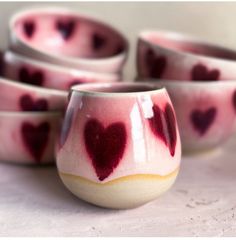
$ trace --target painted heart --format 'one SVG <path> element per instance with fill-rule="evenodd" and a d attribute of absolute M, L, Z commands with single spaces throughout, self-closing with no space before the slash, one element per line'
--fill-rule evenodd
<path fill-rule="evenodd" d="M 167 64 L 167 62 L 166 57 L 162 56 L 155 56 L 155 53 L 150 49 L 146 52 L 145 59 L 148 70 L 149 77 L 156 78 L 160 78 L 163 74 L 166 68 Z"/>
<path fill-rule="evenodd" d="M 42 86 L 44 81 L 44 76 L 42 72 L 40 71 L 35 71 L 34 73 L 30 74 L 27 69 L 28 68 L 22 67 L 19 71 L 19 75 L 18 77 L 20 81 L 21 82 L 34 85 L 38 86 Z"/>
<path fill-rule="evenodd" d="M 42 98 L 34 101 L 30 95 L 26 94 L 22 96 L 21 95 L 20 101 L 20 105 L 22 110 L 25 111 L 47 111 L 48 109 L 48 104 L 47 100 L 43 99 Z"/>
<path fill-rule="evenodd" d="M 48 122 L 44 122 L 40 124 L 37 126 L 35 126 L 29 122 L 24 122 L 22 125 L 21 130 L 23 142 L 30 154 L 34 159 L 36 163 L 40 163 L 45 150 L 48 143 L 49 138 L 50 126 Z"/>
<path fill-rule="evenodd" d="M 194 127 L 199 133 L 200 135 L 204 135 L 207 131 L 213 122 L 216 116 L 217 111 L 215 107 L 212 107 L 204 111 L 200 110 L 196 110 L 192 111 L 191 116 L 190 114 L 191 121 Z"/>
<path fill-rule="evenodd" d="M 214 81 L 219 80 L 220 75 L 220 71 L 217 69 L 208 70 L 206 66 L 202 64 L 198 64 L 193 67 L 191 72 L 192 80 L 195 81 Z"/>
<path fill-rule="evenodd" d="M 72 20 L 65 22 L 59 21 L 56 23 L 56 27 L 57 29 L 60 33 L 64 40 L 67 40 L 73 35 L 76 24 L 74 20 Z"/>
<path fill-rule="evenodd" d="M 151 129 L 156 136 L 162 140 L 169 149 L 171 156 L 174 156 L 177 139 L 176 122 L 174 113 L 172 108 L 170 104 L 168 102 L 165 107 L 164 111 L 162 111 L 158 105 L 154 105 L 152 109 L 153 109 L 153 117 L 149 119 L 149 122 Z"/>
<path fill-rule="evenodd" d="M 35 23 L 30 21 L 28 21 L 24 23 L 23 26 L 24 31 L 27 37 L 30 38 L 32 37 L 35 31 Z"/>
<path fill-rule="evenodd" d="M 60 137 L 60 146 L 62 147 L 65 143 L 68 137 L 69 133 L 71 127 L 74 114 L 74 108 L 72 107 L 70 108 L 68 108 L 66 112 L 66 117 L 64 119 L 61 132 Z"/>
<path fill-rule="evenodd" d="M 127 139 L 126 131 L 125 126 L 122 122 L 116 122 L 111 124 L 105 129 L 102 124 L 96 119 L 90 119 L 85 125 L 84 132 L 85 146 L 89 156 L 92 160 L 92 163 L 97 175 L 99 180 L 102 181 L 110 175 L 118 165 L 122 158 L 125 150 Z"/>
<path fill-rule="evenodd" d="M 92 37 L 92 43 L 93 49 L 97 51 L 98 50 L 99 50 L 105 46 L 106 44 L 106 39 L 102 36 L 96 33 L 94 33 Z"/>
<path fill-rule="evenodd" d="M 236 89 L 233 94 L 233 99 L 232 97 L 233 105 L 236 112 Z"/>

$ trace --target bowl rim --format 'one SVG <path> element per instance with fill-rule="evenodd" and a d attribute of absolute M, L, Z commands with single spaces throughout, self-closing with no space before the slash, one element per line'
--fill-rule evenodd
<path fill-rule="evenodd" d="M 153 83 L 155 85 L 160 85 L 166 88 L 168 88 L 168 86 L 179 87 L 186 87 L 195 89 L 198 88 L 204 88 L 208 91 L 211 91 L 211 88 L 228 87 L 230 87 L 235 86 L 235 90 L 236 88 L 236 78 L 235 80 L 209 81 L 188 81 L 172 80 L 160 79 L 162 80 L 151 79 L 147 79 L 150 80 L 145 82 L 149 83 Z M 168 89 L 167 90 L 168 92 Z"/>
<path fill-rule="evenodd" d="M 51 5 L 47 6 L 44 6 L 39 6 L 29 7 L 25 8 L 13 13 L 8 24 L 8 28 L 10 36 L 10 49 L 12 49 L 13 41 L 12 39 L 31 51 L 41 55 L 45 57 L 49 57 L 55 59 L 62 58 L 64 61 L 75 64 L 80 62 L 84 64 L 89 63 L 95 65 L 101 64 L 109 60 L 115 60 L 120 58 L 127 57 L 129 50 L 129 43 L 126 37 L 121 31 L 99 19 L 94 17 L 89 14 L 81 13 L 77 11 L 67 7 L 61 7 L 63 6 L 57 7 Z M 105 27 L 109 29 L 119 35 L 121 39 L 124 44 L 124 49 L 121 53 L 113 55 L 108 57 L 88 59 L 86 58 L 75 57 L 62 55 L 58 55 L 51 53 L 46 52 L 31 46 L 24 41 L 21 40 L 16 33 L 14 26 L 17 20 L 28 14 L 33 14 L 36 13 L 41 13 L 52 14 L 54 13 L 64 15 L 70 15 L 76 18 L 83 18 L 96 23 Z"/>
<path fill-rule="evenodd" d="M 5 58 L 10 58 L 18 60 L 16 61 L 21 61 L 34 66 L 36 67 L 37 66 L 46 69 L 50 69 L 50 71 L 66 73 L 71 73 L 69 74 L 73 75 L 72 72 L 77 74 L 86 75 L 93 77 L 99 76 L 99 78 L 111 78 L 115 80 L 119 79 L 119 75 L 114 73 L 97 72 L 79 69 L 77 69 L 70 67 L 57 65 L 50 62 L 44 62 L 40 60 L 31 58 L 15 52 L 11 50 L 8 50 L 3 53 L 3 60 L 4 64 L 7 64 L 5 60 Z"/>
<path fill-rule="evenodd" d="M 4 116 L 11 116 L 16 117 L 14 116 L 18 117 L 32 115 L 29 117 L 46 116 L 61 116 L 59 115 L 63 116 L 63 115 L 62 111 L 57 110 L 43 111 L 9 111 L 3 110 L 5 111 L 0 111 L 0 115 L 1 117 Z"/>
<path fill-rule="evenodd" d="M 185 56 L 194 58 L 198 58 L 207 59 L 212 61 L 216 61 L 225 62 L 232 64 L 232 63 L 236 64 L 236 49 L 230 48 L 217 43 L 212 42 L 205 40 L 193 35 L 187 33 L 171 31 L 159 29 L 147 29 L 139 32 L 138 36 L 138 40 L 152 47 L 153 48 L 157 48 L 157 47 L 164 50 L 176 55 Z M 183 51 L 163 46 L 162 44 L 157 44 L 153 43 L 145 38 L 145 36 L 150 34 L 161 35 L 165 38 L 170 39 L 176 41 L 184 41 L 195 44 L 196 45 L 208 48 L 213 48 L 221 51 L 228 52 L 235 54 L 235 59 L 224 58 L 211 56 L 202 54 L 202 53 L 195 54 L 187 51 Z"/>
<path fill-rule="evenodd" d="M 36 92 L 47 95 L 65 96 L 66 97 L 68 93 L 68 91 L 60 90 L 56 89 L 52 89 L 43 87 L 36 86 L 25 83 L 18 82 L 11 79 L 3 78 L 5 77 L 0 77 L 0 85 L 2 84 L 6 86 L 11 86 L 24 90 L 29 91 Z"/>

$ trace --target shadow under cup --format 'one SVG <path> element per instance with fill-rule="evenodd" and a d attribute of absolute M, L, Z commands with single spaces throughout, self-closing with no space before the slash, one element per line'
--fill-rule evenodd
<path fill-rule="evenodd" d="M 111 84 L 90 84 L 78 85 L 72 88 L 68 106 L 57 150 L 57 167 L 63 182 L 70 191 L 82 199 L 89 202 L 100 206 L 114 208 L 129 208 L 141 205 L 156 198 L 170 188 L 177 175 L 181 157 L 181 144 L 173 106 L 165 89 L 157 89 L 154 85 L 145 83 L 113 83 Z"/>

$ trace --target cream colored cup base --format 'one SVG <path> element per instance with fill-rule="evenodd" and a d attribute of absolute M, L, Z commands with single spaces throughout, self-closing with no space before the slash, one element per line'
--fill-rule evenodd
<path fill-rule="evenodd" d="M 117 209 L 123 209 L 134 208 L 153 200 L 165 192 L 171 187 L 175 180 L 177 176 L 179 168 L 177 170 L 170 174 L 166 176 L 153 175 L 145 174 L 140 174 L 123 177 L 104 183 L 96 183 L 81 177 L 72 175 L 66 174 L 59 172 L 60 177 L 65 185 L 73 194 L 77 196 L 81 199 L 93 204 L 103 207 Z"/>

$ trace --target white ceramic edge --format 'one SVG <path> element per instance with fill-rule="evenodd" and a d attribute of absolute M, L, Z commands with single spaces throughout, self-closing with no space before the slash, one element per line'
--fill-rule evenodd
<path fill-rule="evenodd" d="M 91 83 L 73 86 L 70 91 L 86 95 L 100 97 L 137 97 L 141 95 L 159 93 L 163 93 L 168 95 L 167 91 L 165 87 L 160 87 L 162 88 L 156 87 L 156 85 L 152 82 L 121 82 L 117 83 Z M 100 87 L 104 88 L 108 88 L 112 86 L 144 86 L 150 87 L 155 89 L 151 90 L 144 91 L 128 92 L 120 92 L 122 93 L 116 92 L 102 92 L 90 90 L 86 90 L 86 88 L 93 87 L 91 88 L 96 87 L 100 88 Z"/>
<path fill-rule="evenodd" d="M 138 35 L 138 39 L 147 44 L 155 48 L 156 47 L 163 49 L 167 50 L 166 51 L 181 55 L 181 56 L 185 56 L 194 57 L 194 58 L 199 57 L 216 61 L 225 62 L 236 65 L 236 49 L 234 49 L 228 48 L 217 43 L 210 42 L 199 38 L 200 37 L 193 36 L 189 34 L 181 33 L 173 31 L 162 30 L 154 29 L 149 29 L 145 30 L 142 30 Z M 170 38 L 174 40 L 186 41 L 191 42 L 194 44 L 198 44 L 207 47 L 218 49 L 221 51 L 226 51 L 235 54 L 235 60 L 217 57 L 213 57 L 201 54 L 195 54 L 185 51 L 181 51 L 174 49 L 162 46 L 161 44 L 155 44 L 145 39 L 144 37 L 152 33 L 157 34 L 162 34 L 166 35 L 167 38 Z"/>
<path fill-rule="evenodd" d="M 8 26 L 11 44 L 14 42 L 13 45 L 17 44 L 16 43 L 20 44 L 23 48 L 27 48 L 28 49 L 32 52 L 36 53 L 40 55 L 44 58 L 49 57 L 53 59 L 58 59 L 58 56 L 50 53 L 46 53 L 36 49 L 26 44 L 17 37 L 14 30 L 14 24 L 18 18 L 22 17 L 26 14 L 37 12 L 37 13 L 41 12 L 48 13 L 54 13 L 56 12 L 60 14 L 70 14 L 77 17 L 80 17 L 93 21 L 106 27 L 117 33 L 125 44 L 125 49 L 119 54 L 105 58 L 95 59 L 76 58 L 63 56 L 63 60 L 74 64 L 80 64 L 78 63 L 84 64 L 88 64 L 95 66 L 102 64 L 104 64 L 104 62 L 111 61 L 115 61 L 120 58 L 121 59 L 126 59 L 129 51 L 129 43 L 125 35 L 115 28 L 104 22 L 103 21 L 93 17 L 88 14 L 82 14 L 77 11 L 65 7 L 43 6 L 35 7 L 37 6 L 33 7 L 28 7 L 14 13 L 10 19 Z"/>
<path fill-rule="evenodd" d="M 119 75 L 110 73 L 92 72 L 93 71 L 80 70 L 74 69 L 69 67 L 61 66 L 51 63 L 47 63 L 42 61 L 30 58 L 14 52 L 10 50 L 8 50 L 3 53 L 3 62 L 6 56 L 17 60 L 18 61 L 23 61 L 23 62 L 31 64 L 35 66 L 38 66 L 45 69 L 49 69 L 53 71 L 56 71 L 66 73 L 71 73 L 84 74 L 88 76 L 94 77 L 95 76 L 99 76 L 99 78 L 106 78 L 104 79 L 112 78 L 114 81 L 119 79 Z"/>

